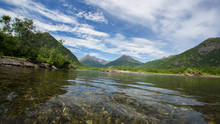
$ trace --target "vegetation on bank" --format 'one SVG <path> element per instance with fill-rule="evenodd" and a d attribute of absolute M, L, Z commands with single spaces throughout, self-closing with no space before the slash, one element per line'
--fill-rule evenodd
<path fill-rule="evenodd" d="M 75 67 L 79 70 L 87 70 L 100 71 L 104 71 L 108 70 L 108 68 L 100 67 L 91 67 L 84 65 L 79 65 Z"/>
<path fill-rule="evenodd" d="M 79 63 L 76 57 L 67 49 L 62 45 L 63 41 L 58 41 L 54 38 L 48 33 L 44 33 L 36 30 L 32 20 L 27 18 L 22 19 L 16 18 L 13 19 L 9 16 L 3 15 L 0 20 L 1 25 L 0 32 L 0 56 L 12 56 L 16 57 L 25 58 L 30 61 L 37 63 L 42 63 L 42 62 L 51 64 L 59 68 L 67 68 L 75 66 L 79 64 Z"/>
<path fill-rule="evenodd" d="M 156 69 L 150 68 L 152 69 L 148 69 L 137 67 L 115 67 L 112 69 L 121 70 L 122 70 L 134 72 L 138 72 L 153 73 L 171 74 L 184 74 L 201 75 L 213 75 L 220 76 L 220 67 L 212 68 L 213 67 L 195 68 L 189 68 L 191 67 L 185 68 L 181 68 L 165 69 Z"/>
<path fill-rule="evenodd" d="M 117 67 L 111 66 L 102 68 L 98 67 L 90 67 L 83 65 L 79 65 L 81 66 L 77 66 L 77 69 L 82 70 L 92 70 L 96 71 L 113 72 L 117 72 L 117 69 L 120 73 L 120 70 L 125 71 L 132 72 L 143 73 L 160 74 L 178 74 L 183 75 L 202 76 L 210 76 L 208 75 L 220 76 L 220 68 L 185 68 L 167 69 L 141 69 L 137 67 L 121 66 L 115 66 Z"/>

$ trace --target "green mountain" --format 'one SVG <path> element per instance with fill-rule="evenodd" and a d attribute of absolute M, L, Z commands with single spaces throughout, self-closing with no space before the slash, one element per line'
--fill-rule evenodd
<path fill-rule="evenodd" d="M 79 60 L 81 64 L 91 67 L 105 67 L 105 64 L 109 63 L 108 62 L 108 61 L 101 59 L 88 55 L 86 55 L 86 56 L 80 59 Z"/>
<path fill-rule="evenodd" d="M 68 49 L 62 45 L 60 45 L 60 42 L 55 39 L 50 33 L 46 32 L 44 33 L 38 33 L 37 36 L 40 43 L 41 41 L 41 46 L 44 46 L 48 48 L 49 49 L 56 49 L 57 47 L 58 53 L 59 53 L 64 56 L 68 56 L 67 57 L 72 63 L 79 64 L 79 62 L 76 56 Z"/>
<path fill-rule="evenodd" d="M 136 60 L 135 60 L 129 56 L 124 55 L 119 58 L 105 65 L 108 66 L 133 66 L 131 67 L 135 66 L 138 66 L 142 64 L 142 63 Z"/>
<path fill-rule="evenodd" d="M 156 69 L 177 69 L 196 68 L 213 68 L 220 67 L 220 38 L 218 37 L 216 38 L 210 38 L 204 41 L 200 44 L 199 45 L 184 52 L 180 54 L 167 57 L 168 58 L 164 58 L 148 62 L 139 67 L 140 68 L 144 68 L 145 70 Z"/>

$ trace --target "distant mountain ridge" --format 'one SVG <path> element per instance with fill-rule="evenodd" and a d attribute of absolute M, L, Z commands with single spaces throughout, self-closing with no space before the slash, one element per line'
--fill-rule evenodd
<path fill-rule="evenodd" d="M 90 67 L 104 67 L 106 63 L 107 65 L 108 61 L 98 58 L 97 58 L 93 56 L 87 55 L 84 57 L 79 59 L 80 62 L 84 65 L 86 65 Z"/>
<path fill-rule="evenodd" d="M 220 67 L 220 37 L 215 37 L 217 38 L 210 38 L 204 41 L 197 46 L 186 51 L 180 54 L 152 61 L 146 63 L 141 66 L 140 67 L 140 68 L 149 69 L 166 69 L 185 68 L 201 68 L 210 67 L 214 68 L 216 67 Z"/>
<path fill-rule="evenodd" d="M 136 60 L 131 57 L 126 55 L 122 55 L 122 56 L 115 60 L 110 62 L 107 64 L 105 65 L 108 66 L 138 66 L 142 64 L 142 63 Z"/>

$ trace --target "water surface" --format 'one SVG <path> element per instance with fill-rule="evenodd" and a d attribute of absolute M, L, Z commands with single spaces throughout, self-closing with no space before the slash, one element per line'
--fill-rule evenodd
<path fill-rule="evenodd" d="M 183 77 L 140 74 L 131 74 L 107 73 L 92 71 L 75 71 L 71 70 L 67 71 L 61 70 L 57 71 L 41 70 L 36 70 L 13 67 L 0 67 L 0 123 L 46 123 L 68 123 L 97 124 L 109 124 L 113 123 L 118 124 L 199 124 L 216 124 L 220 123 L 220 79 L 214 78 Z"/>

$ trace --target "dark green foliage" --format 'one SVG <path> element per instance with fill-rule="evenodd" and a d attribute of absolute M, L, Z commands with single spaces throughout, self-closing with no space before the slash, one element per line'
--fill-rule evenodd
<path fill-rule="evenodd" d="M 44 46 L 48 49 L 57 49 L 59 52 L 60 53 L 63 55 L 65 55 L 67 59 L 69 59 L 70 62 L 75 64 L 79 64 L 79 62 L 77 58 L 76 59 L 75 55 L 72 54 L 72 52 L 63 46 L 61 41 L 58 41 L 52 36 L 48 33 L 47 32 L 45 33 L 37 33 L 38 40 L 42 42 L 38 45 L 43 46 Z"/>
<path fill-rule="evenodd" d="M 195 68 L 187 68 L 184 72 L 184 73 L 195 74 L 201 74 L 202 73 L 199 69 Z"/>
<path fill-rule="evenodd" d="M 17 42 L 16 38 L 8 34 L 6 34 L 1 31 L 0 32 L 0 51 L 2 54 L 3 55 L 13 56 L 19 54 L 17 53 L 18 49 L 17 47 L 18 47 L 16 42 Z"/>
<path fill-rule="evenodd" d="M 2 20 L 1 18 L 0 23 L 3 23 L 4 27 L 3 25 L 2 31 L 4 32 L 11 33 L 12 31 L 10 27 L 10 25 L 11 17 L 9 16 L 2 16 Z"/>
<path fill-rule="evenodd" d="M 3 26 L 0 31 L 0 56 L 4 55 L 7 56 L 11 56 L 27 58 L 27 59 L 38 62 L 46 62 L 54 65 L 60 68 L 65 68 L 69 66 L 71 64 L 79 64 L 79 63 L 76 57 L 67 49 L 62 45 L 63 41 L 61 42 L 58 41 L 54 38 L 48 33 L 44 33 L 38 32 L 35 31 L 35 26 L 33 25 L 33 21 L 30 19 L 24 18 L 26 19 L 20 19 L 16 18 L 13 20 L 8 16 L 2 16 L 0 22 L 1 22 Z M 11 25 L 11 21 L 13 21 L 12 23 Z"/>
<path fill-rule="evenodd" d="M 135 60 L 129 56 L 124 55 L 114 61 L 111 62 L 106 65 L 107 66 L 124 66 L 128 67 L 131 66 L 132 67 L 137 66 L 142 64 L 142 63 L 136 60 Z"/>
<path fill-rule="evenodd" d="M 68 67 L 71 62 L 72 61 L 68 60 L 67 56 L 64 56 L 60 53 L 59 52 L 57 49 L 51 49 L 47 50 L 49 49 L 45 47 L 42 47 L 39 51 L 39 53 L 36 59 L 36 60 L 40 62 L 44 62 L 54 65 L 59 68 L 68 68 Z"/>

